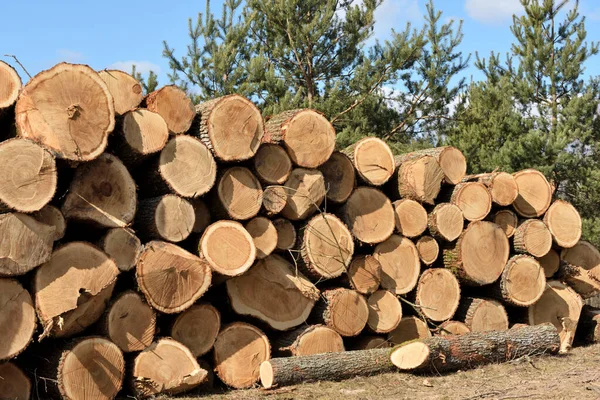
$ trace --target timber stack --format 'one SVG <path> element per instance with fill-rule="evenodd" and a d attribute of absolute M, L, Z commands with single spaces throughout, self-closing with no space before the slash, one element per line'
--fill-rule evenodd
<path fill-rule="evenodd" d="M 0 273 L 0 398 L 30 399 L 34 383 L 41 398 L 112 399 L 121 394 L 138 397 L 209 390 L 213 369 L 219 381 L 231 388 L 249 388 L 261 382 L 265 387 L 389 371 L 447 371 L 469 366 L 474 341 L 487 341 L 480 362 L 498 362 L 534 352 L 568 352 L 576 335 L 582 341 L 600 341 L 599 310 L 583 303 L 600 292 L 600 251 L 581 238 L 582 220 L 573 205 L 555 197 L 553 185 L 537 169 L 467 175 L 467 161 L 459 149 L 447 146 L 394 155 L 386 143 L 373 135 L 336 151 L 336 131 L 325 115 L 314 109 L 294 109 L 264 118 L 255 104 L 239 95 L 224 96 L 196 105 L 177 86 L 166 86 L 144 96 L 137 80 L 118 70 L 95 71 L 86 66 L 62 63 L 33 77 L 25 86 L 10 65 L 0 63 Z"/>

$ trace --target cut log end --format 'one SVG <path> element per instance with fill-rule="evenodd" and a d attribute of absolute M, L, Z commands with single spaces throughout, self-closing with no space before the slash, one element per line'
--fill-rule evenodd
<path fill-rule="evenodd" d="M 365 184 L 376 186 L 380 186 L 386 183 L 390 179 L 394 172 L 395 168 L 395 162 L 393 154 L 388 145 L 381 139 L 374 137 L 365 137 L 354 144 L 345 152 L 351 155 L 351 159 L 358 175 Z"/>
<path fill-rule="evenodd" d="M 267 143 L 261 146 L 254 157 L 253 162 L 254 171 L 259 180 L 265 183 L 274 185 L 276 184 L 281 185 L 287 180 L 292 170 L 292 163 L 285 149 L 277 145 Z"/>
<path fill-rule="evenodd" d="M 414 316 L 408 316 L 402 318 L 396 329 L 389 333 L 388 340 L 394 344 L 401 344 L 405 342 L 421 338 L 426 338 L 432 336 L 426 322 Z"/>
<path fill-rule="evenodd" d="M 322 325 L 311 325 L 307 327 L 303 326 L 293 331 L 282 334 L 277 340 L 278 348 L 278 352 L 285 355 L 302 356 L 317 354 L 339 352 L 345 351 L 344 344 L 342 337 L 334 330 Z"/>
<path fill-rule="evenodd" d="M 366 299 L 356 291 L 343 288 L 337 288 L 322 292 L 322 299 L 317 307 L 318 317 L 322 319 L 325 325 L 333 329 L 341 335 L 347 337 L 357 336 L 363 330 L 367 323 L 369 315 L 369 308 Z"/>
<path fill-rule="evenodd" d="M 193 207 L 190 202 L 176 195 L 170 194 L 159 197 L 142 200 L 140 203 L 139 211 L 136 217 L 136 228 L 142 237 L 146 240 L 156 239 L 168 241 L 176 243 L 184 240 L 192 233 L 195 222 L 195 212 Z"/>
<path fill-rule="evenodd" d="M 451 242 L 457 239 L 463 231 L 464 221 L 463 213 L 459 207 L 450 203 L 439 203 L 428 216 L 428 225 L 430 233 L 434 236 L 446 241 Z"/>
<path fill-rule="evenodd" d="M 416 201 L 408 199 L 394 201 L 393 204 L 395 215 L 395 223 L 396 231 L 402 235 L 411 238 L 419 236 L 424 232 L 427 227 L 428 221 L 428 216 L 424 207 Z"/>
<path fill-rule="evenodd" d="M 400 370 L 412 370 L 423 366 L 429 358 L 430 353 L 429 348 L 425 343 L 417 341 L 416 342 L 405 344 L 392 352 L 390 358 L 393 364 Z"/>
<path fill-rule="evenodd" d="M 439 149 L 439 154 L 437 157 L 440 167 L 444 173 L 445 181 L 450 184 L 455 185 L 459 183 L 465 176 L 467 169 L 467 162 L 465 157 L 459 149 L 451 146 L 446 146 Z"/>
<path fill-rule="evenodd" d="M 580 240 L 582 231 L 582 221 L 579 213 L 572 204 L 562 200 L 556 200 L 548 209 L 544 217 L 544 222 L 552 235 L 555 244 L 563 248 L 570 248 L 575 246 Z"/>
<path fill-rule="evenodd" d="M 54 233 L 53 240 L 57 241 L 63 238 L 65 233 L 66 227 L 66 222 L 63 215 L 59 209 L 51 205 L 46 205 L 40 210 L 31 215 L 38 221 L 44 224 L 49 226 L 54 227 Z"/>
<path fill-rule="evenodd" d="M 263 259 L 272 253 L 275 249 L 278 241 L 277 230 L 273 224 L 272 221 L 264 217 L 255 217 L 246 224 L 245 228 L 253 239 L 256 250 L 256 259 Z"/>
<path fill-rule="evenodd" d="M 540 264 L 544 271 L 545 277 L 549 278 L 555 275 L 558 271 L 561 263 L 560 256 L 556 250 L 552 249 L 544 256 L 536 259 Z"/>
<path fill-rule="evenodd" d="M 149 94 L 144 100 L 147 109 L 162 116 L 167 125 L 170 132 L 176 135 L 187 132 L 190 128 L 196 114 L 193 104 L 185 92 L 174 85 L 168 85 Z"/>
<path fill-rule="evenodd" d="M 523 253 L 528 253 L 536 257 L 541 257 L 545 255 L 550 251 L 552 244 L 552 237 L 551 233 L 543 221 L 535 219 L 532 219 L 521 222 L 515 231 L 514 238 L 514 248 L 516 252 Z"/>
<path fill-rule="evenodd" d="M 263 191 L 263 199 L 262 208 L 266 216 L 271 217 L 280 213 L 285 207 L 287 203 L 288 194 L 286 188 L 283 186 L 266 186 Z"/>
<path fill-rule="evenodd" d="M 324 177 L 327 200 L 337 204 L 344 203 L 352 193 L 356 184 L 355 170 L 351 160 L 343 152 L 336 151 L 331 156 L 319 169 Z"/>
<path fill-rule="evenodd" d="M 0 92 L 0 111 L 12 106 L 16 102 L 22 87 L 21 79 L 15 69 L 5 62 L 0 61 L 0 86 L 2 89 Z"/>
<path fill-rule="evenodd" d="M 501 206 L 509 206 L 517 199 L 519 192 L 516 180 L 511 174 L 504 172 L 500 172 L 498 173 L 493 173 L 489 181 L 484 181 L 490 192 L 493 202 Z"/>
<path fill-rule="evenodd" d="M 222 208 L 225 213 L 229 218 L 237 220 L 246 220 L 255 217 L 261 209 L 263 198 L 263 192 L 260 183 L 250 170 L 244 167 L 232 167 L 225 171 L 218 181 L 217 188 L 218 206 Z"/>
<path fill-rule="evenodd" d="M 527 218 L 534 218 L 542 216 L 546 211 L 550 205 L 552 200 L 553 188 L 542 173 L 533 169 L 527 169 L 513 174 L 518 188 L 519 194 L 513 205 L 516 212 L 521 216 Z"/>
<path fill-rule="evenodd" d="M 499 281 L 502 297 L 507 303 L 517 306 L 526 307 L 535 303 L 541 297 L 546 285 L 546 281 L 544 271 L 538 262 L 532 257 L 524 255 L 518 255 L 511 258 L 508 262 Z"/>
<path fill-rule="evenodd" d="M 0 323 L 2 334 L 2 339 L 0 342 L 0 361 L 8 360 L 20 354 L 28 345 L 32 339 L 34 331 L 36 327 L 36 320 L 35 311 L 32 298 L 28 291 L 23 288 L 16 280 L 10 279 L 0 279 L 0 303 L 2 306 L 0 309 Z"/>
<path fill-rule="evenodd" d="M 453 190 L 451 202 L 460 208 L 466 221 L 479 221 L 484 219 L 490 212 L 492 204 L 492 198 L 487 188 L 482 184 L 478 182 L 469 182 L 465 183 L 459 183 Z"/>
<path fill-rule="evenodd" d="M 410 239 L 397 235 L 392 235 L 389 239 L 375 247 L 373 256 L 380 262 L 382 267 L 381 282 L 381 287 L 399 295 L 408 293 L 414 288 L 417 283 L 420 272 L 420 261 L 417 248 Z"/>
<path fill-rule="evenodd" d="M 274 373 L 272 365 L 269 361 L 265 361 L 261 363 L 259 371 L 260 380 L 262 385 L 265 389 L 270 389 L 273 387 L 274 379 Z"/>
<path fill-rule="evenodd" d="M 459 283 L 455 276 L 448 270 L 441 268 L 432 268 L 423 272 L 416 287 L 415 302 L 420 307 L 420 311 L 424 316 L 433 321 L 438 322 L 444 321 L 452 318 L 458 307 L 460 300 L 461 293 Z"/>
<path fill-rule="evenodd" d="M 214 307 L 207 303 L 190 306 L 190 308 L 178 316 L 173 325 L 171 331 L 171 336 L 178 341 L 187 347 L 195 357 L 200 357 L 207 353 L 212 349 L 220 329 L 221 319 L 219 311 Z"/>
<path fill-rule="evenodd" d="M 282 216 L 291 220 L 299 220 L 306 219 L 317 211 L 324 199 L 326 192 L 323 174 L 318 170 L 312 170 L 301 168 L 297 168 L 292 171 L 290 176 L 284 185 L 287 191 L 288 196 L 286 204 L 281 213 Z"/>
<path fill-rule="evenodd" d="M 402 309 L 401 304 L 394 294 L 386 290 L 378 290 L 369 296 L 367 300 L 369 311 L 367 324 L 370 329 L 377 333 L 389 333 L 397 327 L 402 318 Z"/>
<path fill-rule="evenodd" d="M 121 152 L 130 151 L 129 157 L 135 161 L 151 154 L 157 153 L 165 147 L 169 136 L 169 130 L 163 118 L 158 114 L 145 109 L 135 109 L 124 114 L 120 132 L 128 149 L 126 150 L 120 149 L 116 150 Z"/>
<path fill-rule="evenodd" d="M 494 214 L 491 220 L 502 228 L 508 238 L 513 237 L 515 231 L 518 225 L 518 217 L 513 211 L 509 210 L 500 210 Z"/>
<path fill-rule="evenodd" d="M 440 248 L 437 240 L 430 236 L 423 236 L 419 238 L 415 244 L 417 248 L 422 263 L 428 266 L 434 264 L 438 257 L 440 252 Z"/>
<path fill-rule="evenodd" d="M 98 72 L 100 77 L 105 83 L 114 100 L 115 113 L 118 115 L 122 115 L 129 111 L 137 108 L 143 99 L 143 92 L 141 84 L 131 75 L 125 72 L 118 70 L 110 70 L 106 69 Z"/>
<path fill-rule="evenodd" d="M 222 220 L 214 223 L 207 227 L 201 238 L 199 246 L 199 251 L 214 271 L 227 276 L 235 276 L 240 275 L 247 271 L 252 265 L 256 259 L 257 251 L 253 238 L 249 232 L 240 223 L 235 221 Z"/>
<path fill-rule="evenodd" d="M 457 313 L 457 319 L 464 323 L 470 328 L 472 332 L 502 331 L 509 329 L 509 323 L 506 311 L 502 304 L 493 300 L 477 298 L 464 298 Z"/>
<path fill-rule="evenodd" d="M 114 228 L 107 231 L 107 232 L 101 240 L 101 247 L 110 257 L 114 259 L 120 271 L 128 271 L 134 268 L 142 252 L 142 245 L 140 240 L 131 230 L 124 228 Z"/>
<path fill-rule="evenodd" d="M 449 320 L 439 325 L 438 329 L 437 334 L 441 336 L 454 335 L 462 335 L 471 332 L 470 328 L 462 322 L 458 321 Z"/>
<path fill-rule="evenodd" d="M 567 249 L 563 249 L 561 253 L 561 259 L 570 265 L 572 273 L 564 274 L 564 278 L 574 290 L 585 298 L 592 297 L 600 292 L 600 253 L 596 247 L 587 241 L 579 241 L 574 247 Z"/>
<path fill-rule="evenodd" d="M 350 284 L 357 292 L 366 295 L 373 293 L 379 288 L 381 278 L 382 268 L 380 262 L 374 257 L 370 255 L 363 255 L 353 258 L 348 269 L 347 273 Z"/>
<path fill-rule="evenodd" d="M 4 398 L 8 399 L 23 400 L 29 400 L 31 397 L 31 382 L 27 375 L 16 365 L 10 362 L 0 364 L 0 384 L 0 392 Z"/>
<path fill-rule="evenodd" d="M 444 173 L 435 157 L 429 156 L 424 156 L 404 161 L 401 155 L 396 158 L 396 165 L 399 166 L 396 172 L 397 181 L 392 183 L 398 187 L 393 191 L 398 193 L 401 198 L 407 198 L 424 203 L 433 205 L 435 199 L 438 195 L 441 188 L 441 184 L 444 179 Z"/>
<path fill-rule="evenodd" d="M 114 343 L 124 352 L 133 352 L 143 350 L 152 344 L 156 330 L 156 315 L 153 309 L 146 304 L 138 293 L 131 291 L 127 291 L 120 295 L 112 304 L 109 308 L 106 319 L 108 337 Z"/>
<path fill-rule="evenodd" d="M 292 223 L 288 220 L 284 218 L 278 218 L 273 221 L 273 225 L 274 225 L 277 231 L 277 235 L 278 239 L 277 242 L 276 249 L 280 251 L 284 251 L 289 250 L 293 248 L 296 242 L 297 234 L 296 229 Z"/>
<path fill-rule="evenodd" d="M 383 242 L 391 236 L 395 227 L 395 223 L 394 210 L 390 200 L 380 191 L 374 188 L 366 187 L 359 187 L 351 194 L 342 211 L 342 216 L 344 221 L 352 233 L 359 241 L 369 244 L 374 244 Z"/>

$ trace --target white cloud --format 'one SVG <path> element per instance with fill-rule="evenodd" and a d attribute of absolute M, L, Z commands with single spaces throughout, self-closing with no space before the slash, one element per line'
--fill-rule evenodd
<path fill-rule="evenodd" d="M 483 23 L 497 24 L 502 23 L 509 19 L 514 14 L 519 14 L 522 10 L 522 6 L 519 0 L 466 0 L 465 5 L 466 12 L 470 17 Z"/>
<path fill-rule="evenodd" d="M 407 21 L 419 26 L 423 19 L 423 12 L 419 9 L 419 4 L 417 0 L 384 0 L 381 6 L 375 12 L 374 17 L 375 21 L 374 30 L 374 37 L 378 39 L 384 39 L 388 38 L 392 27 L 398 31 L 403 30 Z"/>
<path fill-rule="evenodd" d="M 67 49 L 60 49 L 56 51 L 61 61 L 72 63 L 78 63 L 82 62 L 85 58 L 85 56 L 80 52 Z"/>
<path fill-rule="evenodd" d="M 156 72 L 154 73 L 159 74 L 161 70 L 160 66 L 149 61 L 119 61 L 112 64 L 108 66 L 108 69 L 114 69 L 121 70 L 125 72 L 130 73 L 134 64 L 136 67 L 136 71 L 145 74 L 149 73 L 151 71 Z"/>

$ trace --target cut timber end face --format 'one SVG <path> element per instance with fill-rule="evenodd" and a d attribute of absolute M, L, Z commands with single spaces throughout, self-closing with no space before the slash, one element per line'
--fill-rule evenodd
<path fill-rule="evenodd" d="M 516 200 L 519 194 L 517 183 L 513 175 L 505 172 L 501 172 L 497 173 L 493 173 L 489 181 L 485 181 L 485 177 L 483 183 L 487 186 L 492 198 L 493 202 L 501 206 L 509 206 Z"/>
<path fill-rule="evenodd" d="M 382 270 L 380 262 L 374 257 L 370 255 L 360 255 L 353 258 L 348 269 L 347 273 L 350 284 L 357 292 L 366 295 L 373 293 L 379 288 Z"/>
<path fill-rule="evenodd" d="M 542 173 L 533 169 L 527 169 L 513 174 L 518 187 L 519 194 L 517 198 L 513 203 L 514 210 L 521 216 L 527 218 L 534 218 L 542 216 L 549 207 L 552 200 L 553 188 Z"/>
<path fill-rule="evenodd" d="M 524 307 L 530 306 L 539 300 L 546 286 L 546 281 L 543 269 L 538 262 L 532 257 L 525 255 L 518 255 L 512 257 L 508 262 L 503 272 L 499 282 L 502 296 L 505 301 L 512 305 Z"/>
<path fill-rule="evenodd" d="M 464 177 L 467 170 L 467 164 L 466 159 L 461 151 L 454 147 L 450 146 L 442 147 L 437 159 L 441 168 L 444 173 L 445 181 L 450 184 L 457 185 Z"/>
<path fill-rule="evenodd" d="M 190 235 L 193 230 L 195 219 L 195 213 L 193 207 L 189 201 L 173 194 L 168 194 L 157 199 L 154 205 L 150 205 L 152 220 L 149 225 L 155 228 L 155 232 L 150 236 L 155 239 L 165 240 L 172 242 L 179 242 L 184 240 Z M 140 205 L 140 213 L 146 210 L 144 206 L 145 199 Z M 138 225 L 142 225 L 145 221 L 143 219 L 138 222 Z M 153 202 L 154 198 L 147 201 Z"/>
<path fill-rule="evenodd" d="M 415 245 L 416 245 L 420 258 L 423 263 L 428 266 L 433 264 L 438 259 L 440 248 L 437 240 L 430 236 L 423 236 L 419 238 Z"/>
<path fill-rule="evenodd" d="M 263 259 L 272 253 L 275 249 L 278 241 L 277 230 L 273 224 L 272 221 L 264 217 L 256 217 L 246 223 L 245 228 L 252 237 L 256 248 L 256 259 Z"/>
<path fill-rule="evenodd" d="M 408 293 L 414 288 L 417 283 L 420 272 L 420 261 L 417 248 L 411 240 L 405 237 L 398 235 L 392 235 L 388 240 L 376 246 L 373 256 L 380 262 L 382 267 L 381 282 L 381 287 L 399 295 Z"/>
<path fill-rule="evenodd" d="M 405 344 L 396 349 L 391 353 L 390 360 L 399 370 L 413 370 L 422 366 L 428 361 L 430 353 L 429 347 L 424 343 L 417 341 Z"/>
<path fill-rule="evenodd" d="M 144 294 L 148 302 L 157 310 L 166 313 L 178 313 L 188 308 L 199 298 L 203 295 L 210 285 L 211 281 L 211 271 L 207 262 L 171 243 L 157 241 L 153 241 L 146 244 L 136 267 L 136 276 L 139 287 Z M 183 286 L 181 282 L 187 283 Z"/>
<path fill-rule="evenodd" d="M 250 170 L 244 167 L 233 167 L 226 170 L 220 178 L 217 187 L 217 193 L 219 205 L 223 207 L 226 213 L 231 219 L 242 220 L 246 220 L 255 217 L 258 213 L 262 205 L 263 197 L 263 192 L 260 183 Z"/>
<path fill-rule="evenodd" d="M 471 332 L 470 328 L 462 322 L 458 321 L 449 320 L 439 325 L 438 332 L 437 330 L 437 335 L 441 336 L 454 335 L 462 335 Z"/>
<path fill-rule="evenodd" d="M 186 135 L 178 135 L 170 140 L 161 152 L 159 160 L 159 171 L 162 178 L 171 189 L 175 193 L 183 197 L 194 198 L 199 197 L 209 191 L 215 183 L 217 171 L 216 163 L 211 153 L 205 145 L 197 139 Z"/>
<path fill-rule="evenodd" d="M 451 202 L 459 207 L 461 210 L 465 219 L 469 221 L 479 221 L 484 219 L 490 212 L 492 204 L 492 198 L 487 188 L 482 184 L 478 182 L 469 182 L 456 185 L 452 194 L 452 198 Z"/>
<path fill-rule="evenodd" d="M 317 168 L 328 160 L 334 150 L 336 133 L 330 122 L 322 115 L 314 110 L 307 109 L 296 112 L 294 116 L 281 127 L 282 131 L 285 129 L 285 133 L 283 137 L 283 143 L 293 163 L 301 167 L 308 168 Z"/>
<path fill-rule="evenodd" d="M 125 227 L 131 223 L 136 213 L 137 201 L 136 184 L 127 169 L 119 159 L 105 152 L 92 162 L 80 164 L 77 168 L 67 196 L 61 210 L 65 218 L 78 220 L 93 223 L 101 227 L 111 228 L 118 227 Z"/>
<path fill-rule="evenodd" d="M 343 219 L 346 224 L 352 233 L 359 241 L 369 244 L 374 244 L 383 242 L 389 238 L 392 234 L 395 226 L 395 216 L 392 204 L 388 197 L 378 190 L 374 188 L 366 187 L 359 187 L 351 194 L 342 211 Z"/>
<path fill-rule="evenodd" d="M 18 281 L 11 279 L 0 279 L 0 303 L 2 306 L 0 309 L 0 342 L 0 361 L 8 360 L 20 354 L 28 345 L 31 341 L 36 327 L 36 318 L 34 306 L 31 296 L 28 291 L 24 289 Z M 0 389 L 4 385 L 0 381 Z M 2 365 L 0 362 L 0 372 Z"/>
<path fill-rule="evenodd" d="M 376 186 L 381 186 L 389 180 L 395 171 L 395 162 L 393 154 L 388 145 L 381 139 L 374 137 L 368 137 L 360 140 L 353 145 L 351 150 L 353 163 L 359 176 L 366 184 Z"/>
<path fill-rule="evenodd" d="M 514 248 L 516 252 L 523 253 L 528 253 L 536 257 L 541 257 L 545 255 L 550 251 L 552 244 L 552 237 L 551 233 L 543 221 L 535 219 L 532 219 L 521 222 L 515 231 L 514 238 Z"/>
<path fill-rule="evenodd" d="M 283 258 L 276 255 L 272 255 L 259 261 L 247 272 L 243 275 L 227 280 L 226 285 L 232 307 L 236 313 L 255 317 L 269 324 L 274 330 L 286 330 L 302 324 L 306 320 L 319 296 L 319 290 L 303 276 L 297 272 L 291 264 Z"/>
<path fill-rule="evenodd" d="M 337 204 L 344 203 L 353 192 L 356 182 L 356 174 L 354 166 L 348 156 L 341 152 L 335 151 L 331 156 L 319 169 L 323 175 L 325 183 L 327 200 Z"/>
<path fill-rule="evenodd" d="M 416 201 L 408 199 L 402 199 L 392 203 L 394 208 L 395 216 L 395 227 L 397 232 L 406 237 L 413 238 L 421 235 L 427 227 L 428 219 L 427 213 L 424 207 Z"/>
<path fill-rule="evenodd" d="M 135 155 L 144 156 L 156 153 L 162 150 L 166 145 L 169 135 L 169 130 L 163 118 L 158 114 L 145 109 L 137 109 L 126 112 L 124 115 L 121 129 L 125 142 Z"/>
<path fill-rule="evenodd" d="M 242 274 L 248 270 L 253 264 L 256 258 L 257 252 L 253 238 L 249 232 L 239 222 L 226 220 L 222 220 L 214 223 L 207 227 L 200 240 L 199 249 L 201 256 L 204 257 L 210 266 L 214 271 L 226 276 L 237 276 Z"/>
<path fill-rule="evenodd" d="M 556 250 L 552 249 L 544 256 L 536 259 L 540 264 L 544 271 L 545 277 L 548 278 L 552 277 L 559 269 L 561 261 L 560 256 Z"/>
<path fill-rule="evenodd" d="M 128 291 L 121 294 L 113 303 L 109 308 L 107 316 L 108 336 L 112 342 L 116 344 L 123 352 L 131 352 L 143 350 L 152 344 L 156 330 L 156 315 L 153 309 L 143 301 L 142 297 L 136 292 Z"/>
<path fill-rule="evenodd" d="M 287 203 L 288 196 L 287 189 L 283 186 L 273 186 L 266 186 L 263 191 L 263 200 L 262 207 L 264 212 L 267 216 L 271 217 L 280 213 L 285 207 Z"/>
<path fill-rule="evenodd" d="M 463 303 L 460 307 L 459 313 L 464 320 L 464 323 L 470 328 L 472 332 L 503 331 L 509 329 L 509 323 L 506 311 L 502 304 L 494 300 L 474 298 L 465 298 Z"/>
<path fill-rule="evenodd" d="M 240 389 L 245 388 L 249 388 L 257 382 L 260 376 L 260 368 L 262 363 L 270 359 L 270 345 L 267 337 L 261 330 L 247 323 L 236 322 L 224 327 L 219 334 L 215 343 L 214 350 L 214 354 L 215 370 L 220 379 L 229 386 Z"/>
<path fill-rule="evenodd" d="M 450 203 L 439 203 L 428 216 L 428 224 L 429 230 L 432 235 L 448 242 L 452 242 L 458 238 L 463 231 L 464 222 L 463 213 L 459 207 Z"/>
<path fill-rule="evenodd" d="M 178 316 L 173 325 L 171 331 L 171 336 L 178 341 L 187 347 L 195 357 L 200 357 L 209 352 L 213 346 L 220 329 L 221 321 L 220 314 L 216 308 L 207 303 L 193 305 Z"/>
<path fill-rule="evenodd" d="M 161 115 L 166 123 L 170 132 L 176 135 L 185 133 L 189 130 L 196 114 L 193 104 L 185 92 L 174 85 L 168 85 L 149 94 L 144 100 L 147 109 Z"/>
<path fill-rule="evenodd" d="M 585 298 L 591 297 L 597 294 L 599 290 L 600 280 L 600 253 L 594 245 L 586 241 L 579 241 L 578 244 L 571 248 L 562 250 L 561 255 L 561 259 L 570 265 L 570 269 L 575 273 L 567 274 L 564 278 L 574 290 Z"/>
<path fill-rule="evenodd" d="M 274 379 L 274 374 L 272 365 L 269 361 L 265 361 L 261 363 L 259 371 L 260 380 L 262 385 L 265 389 L 270 389 L 273 387 Z"/>
<path fill-rule="evenodd" d="M 513 211 L 504 209 L 499 211 L 494 214 L 491 220 L 502 228 L 508 238 L 513 237 L 515 231 L 518 224 L 518 217 Z"/>
<path fill-rule="evenodd" d="M 286 151 L 281 146 L 273 144 L 266 143 L 261 145 L 253 159 L 253 164 L 254 170 L 258 179 L 267 184 L 283 184 L 288 178 L 292 170 L 292 163 Z"/>
<path fill-rule="evenodd" d="M 98 72 L 100 77 L 105 83 L 114 100 L 115 113 L 118 115 L 122 115 L 129 111 L 138 107 L 143 99 L 143 94 L 142 87 L 138 81 L 131 75 L 125 72 L 118 70 L 108 70 L 106 69 Z"/>
<path fill-rule="evenodd" d="M 289 250 L 293 248 L 296 242 L 297 235 L 296 230 L 293 224 L 288 220 L 284 218 L 278 218 L 273 221 L 273 225 L 274 225 L 277 231 L 277 236 L 278 238 L 276 248 L 277 250 L 282 251 Z"/>
<path fill-rule="evenodd" d="M 405 342 L 417 339 L 431 337 L 431 333 L 427 325 L 427 323 L 415 316 L 406 316 L 408 317 L 403 317 L 396 329 L 389 333 L 388 340 L 394 344 L 401 344 Z"/>
<path fill-rule="evenodd" d="M 142 252 L 142 245 L 140 239 L 130 229 L 124 228 L 114 228 L 107 231 L 107 232 L 101 241 L 102 248 L 110 257 L 114 259 L 120 271 L 128 271 L 134 268 Z"/>
<path fill-rule="evenodd" d="M 444 179 L 444 174 L 440 166 L 435 157 L 429 156 L 424 156 L 413 159 L 402 161 L 402 156 L 397 156 L 396 161 L 397 168 L 396 177 L 397 191 L 401 198 L 407 198 L 424 203 L 433 205 L 435 199 L 438 195 L 440 191 L 442 182 Z"/>
<path fill-rule="evenodd" d="M 287 333 L 283 333 L 277 340 L 278 346 L 278 352 L 283 355 L 302 356 L 317 354 L 339 352 L 345 351 L 343 339 L 339 333 L 328 327 L 321 325 L 311 325 L 307 327 L 303 326 L 293 331 Z"/>
<path fill-rule="evenodd" d="M 19 136 L 32 139 L 56 154 L 57 157 L 76 161 L 88 161 L 97 158 L 106 148 L 108 135 L 113 131 L 115 124 L 115 113 L 113 99 L 107 86 L 97 73 L 87 66 L 64 63 L 60 63 L 50 69 L 40 73 L 30 80 L 21 92 L 16 104 L 16 125 Z"/>
<path fill-rule="evenodd" d="M 125 364 L 123 354 L 116 345 L 106 339 L 98 337 L 91 337 L 82 340 L 71 349 L 63 352 L 58 368 L 58 385 L 63 398 L 76 400 L 95 399 L 114 399 L 121 388 L 125 373 Z"/>
<path fill-rule="evenodd" d="M 54 228 L 54 233 L 53 240 L 57 241 L 63 238 L 65 233 L 66 227 L 66 222 L 63 215 L 59 209 L 51 205 L 46 205 L 40 210 L 30 215 L 37 220 L 37 221 Z"/>
<path fill-rule="evenodd" d="M 320 171 L 301 168 L 297 168 L 292 171 L 290 176 L 284 185 L 287 191 L 288 196 L 286 204 L 281 213 L 282 216 L 291 220 L 299 220 L 306 219 L 317 211 L 324 199 L 326 193 L 323 175 Z"/>
<path fill-rule="evenodd" d="M 0 111 L 11 106 L 16 102 L 22 87 L 22 82 L 17 72 L 7 63 L 0 61 Z"/>
<path fill-rule="evenodd" d="M 376 333 L 388 333 L 395 329 L 401 321 L 402 315 L 402 307 L 400 302 L 396 296 L 387 290 L 379 290 L 370 295 L 367 300 L 369 311 L 368 319 L 367 323 L 369 328 Z"/>
<path fill-rule="evenodd" d="M 455 276 L 449 270 L 441 268 L 432 268 L 423 272 L 419 279 L 416 289 L 416 304 L 421 307 L 420 312 L 432 321 L 439 322 L 451 319 L 458 307 L 460 300 L 461 293 L 459 283 Z"/>
<path fill-rule="evenodd" d="M 549 208 L 544 217 L 544 222 L 550 231 L 554 241 L 557 245 L 563 248 L 570 248 L 575 246 L 580 240 L 582 231 L 582 223 L 580 215 L 573 205 L 568 202 L 561 200 L 556 200 Z"/>
<path fill-rule="evenodd" d="M 363 330 L 367 323 L 369 315 L 369 310 L 367 302 L 364 296 L 353 290 L 342 288 L 337 288 L 330 290 L 324 291 L 322 296 L 325 301 L 321 302 L 320 306 L 325 305 L 325 312 L 322 314 L 325 324 L 343 336 L 348 337 L 356 336 Z"/>
<path fill-rule="evenodd" d="M 8 362 L 0 364 L 0 375 L 3 379 L 0 379 L 0 392 L 6 399 L 25 400 L 29 400 L 31 397 L 31 381 L 27 376 L 18 366 L 11 362 Z"/>

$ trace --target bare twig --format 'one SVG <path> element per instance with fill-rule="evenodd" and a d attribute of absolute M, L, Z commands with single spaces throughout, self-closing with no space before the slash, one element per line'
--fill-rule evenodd
<path fill-rule="evenodd" d="M 18 59 L 15 55 L 6 54 L 3 56 L 8 57 L 12 57 L 16 62 L 24 71 L 28 76 L 31 80 L 32 77 L 27 70 Z"/>

